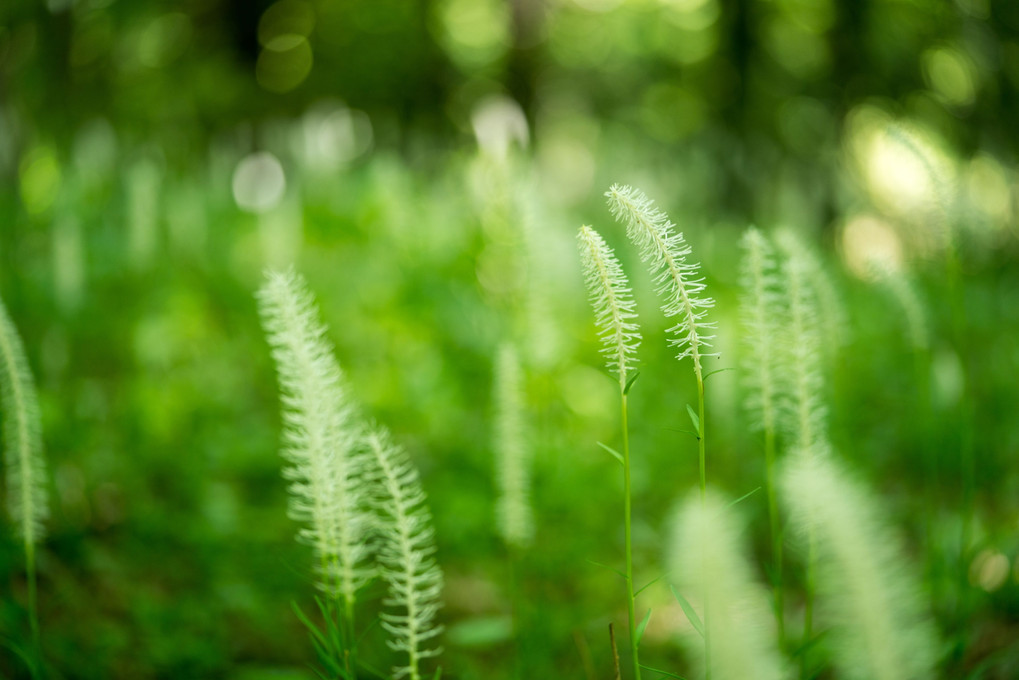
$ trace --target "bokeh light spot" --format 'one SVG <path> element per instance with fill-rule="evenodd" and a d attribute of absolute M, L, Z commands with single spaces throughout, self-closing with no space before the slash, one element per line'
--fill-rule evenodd
<path fill-rule="evenodd" d="M 20 167 L 20 188 L 22 201 L 27 212 L 37 215 L 46 211 L 52 206 L 58 194 L 61 184 L 61 168 L 58 160 L 53 150 L 48 147 L 37 147 L 23 157 Z"/>
<path fill-rule="evenodd" d="M 264 213 L 276 206 L 283 197 L 286 186 L 285 175 L 281 164 L 275 156 L 267 152 L 256 152 L 242 159 L 234 171 L 232 183 L 233 196 L 238 206 L 244 210 L 255 213 Z"/>
<path fill-rule="evenodd" d="M 1009 176 L 999 162 L 987 154 L 980 154 L 970 162 L 967 173 L 967 192 L 971 206 L 991 220 L 994 224 L 1003 226 L 1011 220 L 1013 199 Z"/>
<path fill-rule="evenodd" d="M 667 9 L 665 15 L 669 22 L 679 28 L 692 32 L 702 31 L 715 25 L 721 13 L 720 7 L 717 0 L 660 0 Z"/>
<path fill-rule="evenodd" d="M 287 35 L 306 37 L 310 36 L 315 24 L 315 15 L 313 7 L 309 3 L 302 0 L 280 0 L 268 8 L 263 14 L 260 20 L 258 30 L 258 38 L 261 45 L 267 46 L 276 38 Z"/>
<path fill-rule="evenodd" d="M 138 38 L 137 49 L 137 56 L 140 63 L 148 68 L 160 68 L 170 63 L 184 53 L 189 42 L 192 30 L 191 22 L 187 15 L 179 12 L 174 12 L 165 14 L 154 19 L 142 30 Z"/>
<path fill-rule="evenodd" d="M 888 213 L 906 218 L 914 218 L 920 214 L 929 217 L 946 199 L 947 187 L 952 185 L 953 179 L 950 164 L 931 134 L 927 130 L 912 123 L 896 123 L 884 112 L 869 105 L 856 108 L 849 114 L 846 125 L 848 146 L 860 172 L 865 188 L 876 206 Z"/>
<path fill-rule="evenodd" d="M 876 266 L 881 271 L 899 271 L 902 266 L 902 246 L 894 228 L 884 221 L 872 216 L 861 215 L 850 219 L 843 228 L 841 241 L 844 260 L 848 269 L 862 279 L 874 278 Z"/>
<path fill-rule="evenodd" d="M 1010 567 L 1009 560 L 1003 553 L 990 549 L 985 549 L 976 556 L 970 566 L 969 577 L 971 584 L 991 593 L 1000 588 L 1008 578 Z"/>
<path fill-rule="evenodd" d="M 575 5 L 585 10 L 598 13 L 604 13 L 613 10 L 622 5 L 625 0 L 573 0 Z"/>
<path fill-rule="evenodd" d="M 496 0 L 447 0 L 438 7 L 439 39 L 452 59 L 464 69 L 473 70 L 493 63 L 504 55 L 509 43 L 510 20 L 507 5 Z"/>
<path fill-rule="evenodd" d="M 307 78 L 313 66 L 313 54 L 310 44 L 304 36 L 293 34 L 285 34 L 272 38 L 260 53 L 256 65 L 256 80 L 265 89 L 272 92 L 281 93 L 293 90 Z"/>
<path fill-rule="evenodd" d="M 336 171 L 370 151 L 373 145 L 373 127 L 370 119 L 363 111 L 348 109 L 343 103 L 326 101 L 311 108 L 303 117 L 299 131 L 298 152 L 313 169 L 322 172 Z"/>
<path fill-rule="evenodd" d="M 526 147 L 529 140 L 529 128 L 525 115 L 517 102 L 510 98 L 498 94 L 484 99 L 475 106 L 471 115 L 471 124 L 478 144 L 482 151 L 497 158 L 505 158 L 512 143 L 516 142 L 522 147 Z"/>
<path fill-rule="evenodd" d="M 926 52 L 923 56 L 923 69 L 925 77 L 931 88 L 937 94 L 947 103 L 956 107 L 965 107 L 973 103 L 976 95 L 976 70 L 970 59 L 960 51 L 952 48 L 937 48 Z"/>

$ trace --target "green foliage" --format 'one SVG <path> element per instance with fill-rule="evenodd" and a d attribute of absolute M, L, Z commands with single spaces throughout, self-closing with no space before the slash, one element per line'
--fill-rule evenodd
<path fill-rule="evenodd" d="M 807 660 L 806 676 L 844 675 L 829 663 L 838 637 L 822 600 L 809 640 L 798 639 L 815 580 L 830 561 L 821 542 L 798 553 L 772 503 L 774 466 L 800 439 L 830 442 L 880 502 L 879 515 L 923 573 L 922 593 L 945 643 L 931 678 L 1010 680 L 1019 674 L 1016 526 L 1019 297 L 1014 108 L 1019 23 L 1011 0 L 876 2 L 542 2 L 358 0 L 346 2 L 188 3 L 11 0 L 0 4 L 0 291 L 23 339 L 38 391 L 50 510 L 43 541 L 29 544 L 38 569 L 43 664 L 27 632 L 36 569 L 24 574 L 25 539 L 14 520 L 0 538 L 0 676 L 19 680 L 34 663 L 40 674 L 87 680 L 212 677 L 309 679 L 313 662 L 325 676 L 385 677 L 396 659 L 377 615 L 388 584 L 379 577 L 358 588 L 350 609 L 334 598 L 337 569 L 322 565 L 307 504 L 297 525 L 284 510 L 313 489 L 287 492 L 299 474 L 280 483 L 279 430 L 288 449 L 328 412 L 328 399 L 306 404 L 310 418 L 283 415 L 252 294 L 266 267 L 298 266 L 317 292 L 316 318 L 362 403 L 419 462 L 446 584 L 437 621 L 447 625 L 442 665 L 459 679 L 611 677 L 613 662 L 605 624 L 629 616 L 642 663 L 621 673 L 699 679 L 696 649 L 673 644 L 692 627 L 666 588 L 661 556 L 671 502 L 698 483 L 691 452 L 710 435 L 712 483 L 740 500 L 753 578 L 769 577 L 786 661 Z M 617 178 L 645 190 L 697 251 L 719 336 L 709 341 L 722 356 L 781 354 L 775 394 L 785 418 L 769 441 L 748 377 L 708 370 L 694 386 L 665 342 L 646 342 L 629 355 L 622 387 L 629 427 L 621 442 L 614 388 L 599 371 L 600 325 L 592 324 L 575 255 L 575 226 L 607 217 L 600 192 Z M 801 256 L 820 347 L 744 342 L 748 326 L 738 323 L 740 237 L 751 221 L 775 244 L 779 331 L 792 324 L 784 261 Z M 493 472 L 494 436 L 514 450 L 511 417 L 500 428 L 493 365 L 503 344 L 514 345 L 527 378 L 522 423 L 532 527 L 526 550 L 506 549 L 496 521 L 505 486 Z M 640 334 L 683 342 L 682 315 L 650 314 L 657 286 L 621 233 L 602 226 L 641 307 Z M 797 412 L 793 377 L 808 363 L 820 368 L 814 405 Z M 866 271 L 873 258 L 894 263 L 916 293 Z M 623 483 L 634 510 L 624 531 L 619 518 Z M 323 642 L 289 609 L 298 601 Z M 799 237 L 792 246 L 778 235 L 782 224 Z M 624 586 L 637 607 L 623 614 Z"/>

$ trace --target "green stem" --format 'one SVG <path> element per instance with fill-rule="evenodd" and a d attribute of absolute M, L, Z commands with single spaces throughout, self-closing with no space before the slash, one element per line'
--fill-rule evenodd
<path fill-rule="evenodd" d="M 33 652 L 37 659 L 41 657 L 40 640 L 37 609 L 37 586 L 34 545 L 26 538 L 24 546 L 26 554 L 26 570 L 28 590 L 28 604 Z"/>
<path fill-rule="evenodd" d="M 349 678 L 357 678 L 356 644 L 355 625 L 354 604 L 352 600 L 345 599 L 344 618 L 344 624 L 345 634 L 347 638 L 345 654 L 345 666 Z M 416 671 L 416 663 L 412 667 Z"/>
<path fill-rule="evenodd" d="M 705 409 L 704 384 L 699 364 L 695 364 L 698 389 L 698 402 L 699 430 L 698 434 L 699 452 L 699 468 L 700 490 L 702 503 L 704 502 L 706 494 L 706 467 L 705 444 Z"/>
<path fill-rule="evenodd" d="M 694 365 L 698 391 L 698 433 L 699 463 L 699 478 L 701 502 L 703 507 L 706 500 L 706 485 L 705 412 L 704 384 L 699 354 L 694 352 Z M 704 631 L 706 680 L 711 680 L 711 640 L 709 618 L 709 604 L 706 592 L 704 598 Z"/>
<path fill-rule="evenodd" d="M 632 511 L 631 486 L 630 451 L 629 443 L 627 397 L 625 390 L 621 388 L 621 416 L 623 440 L 624 472 L 624 525 L 625 547 L 625 561 L 627 596 L 630 641 L 635 680 L 640 680 L 641 674 L 638 652 L 638 641 L 636 635 L 635 602 L 633 583 L 632 539 L 631 523 Z"/>
<path fill-rule="evenodd" d="M 521 559 L 520 552 L 512 545 L 506 545 L 507 553 L 506 553 L 508 576 L 509 602 L 511 618 L 512 634 L 512 642 L 515 648 L 513 656 L 514 660 L 514 672 L 513 677 L 518 680 L 526 677 L 524 663 L 525 656 L 523 652 L 524 647 L 522 638 L 525 627 L 521 623 L 522 613 L 520 603 L 524 602 L 518 574 L 519 563 Z"/>
<path fill-rule="evenodd" d="M 815 588 L 815 573 L 816 553 L 814 532 L 812 524 L 808 529 L 808 552 L 806 572 L 804 630 L 800 662 L 801 680 L 808 678 L 807 647 L 812 638 L 812 630 L 813 608 Z"/>
<path fill-rule="evenodd" d="M 772 542 L 774 596 L 774 602 L 780 648 L 784 648 L 785 644 L 783 584 L 782 580 L 783 562 L 782 537 L 776 497 L 775 470 L 775 435 L 773 426 L 765 425 L 765 447 L 767 498 Z"/>

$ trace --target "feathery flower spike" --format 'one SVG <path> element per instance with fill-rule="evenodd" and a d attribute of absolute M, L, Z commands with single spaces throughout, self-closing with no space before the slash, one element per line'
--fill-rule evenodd
<path fill-rule="evenodd" d="M 38 402 L 33 381 L 20 337 L 4 306 L 0 300 L 0 405 L 3 411 L 3 421 L 8 512 L 15 524 L 15 531 L 23 539 L 27 552 L 41 540 L 44 532 L 43 523 L 48 516 L 48 508 Z"/>
<path fill-rule="evenodd" d="M 265 283 L 258 294 L 263 325 L 277 365 L 281 393 L 284 427 L 282 456 L 290 465 L 283 470 L 283 477 L 290 482 L 290 517 L 307 525 L 298 532 L 298 539 L 313 546 L 319 560 L 319 587 L 335 600 L 341 598 L 351 612 L 357 591 L 370 579 L 371 571 L 363 564 L 368 555 L 366 540 L 370 515 L 365 506 L 363 476 L 367 456 L 359 442 L 361 435 L 354 408 L 348 397 L 343 374 L 326 336 L 326 328 L 319 318 L 313 297 L 302 276 L 291 270 L 283 273 L 269 272 Z"/>
<path fill-rule="evenodd" d="M 703 295 L 705 286 L 698 263 L 685 261 L 693 251 L 665 213 L 657 209 L 652 201 L 641 191 L 631 187 L 615 184 L 606 193 L 610 209 L 616 219 L 626 224 L 628 237 L 638 246 L 643 262 L 649 263 L 658 294 L 663 298 L 662 309 L 667 317 L 679 317 L 676 325 L 667 331 L 675 336 L 669 342 L 679 349 L 678 360 L 692 356 L 697 374 L 701 375 L 701 357 L 718 355 L 703 351 L 714 337 L 703 333 L 715 328 L 715 322 L 705 321 L 707 310 L 714 306 L 714 299 Z"/>
<path fill-rule="evenodd" d="M 590 297 L 595 313 L 597 326 L 604 345 L 601 351 L 607 359 L 608 370 L 617 374 L 621 388 L 625 388 L 628 374 L 633 368 L 637 348 L 641 339 L 638 325 L 633 321 L 636 317 L 635 304 L 627 279 L 618 260 L 611 249 L 597 232 L 589 226 L 581 226 L 578 236 L 582 264 Z"/>
<path fill-rule="evenodd" d="M 795 446 L 803 451 L 824 448 L 827 441 L 827 409 L 823 395 L 824 381 L 822 366 L 821 333 L 818 316 L 816 298 L 810 284 L 809 263 L 798 254 L 790 254 L 783 265 L 787 299 L 787 316 L 783 349 L 785 366 L 782 374 L 786 377 L 787 385 L 783 391 L 787 398 L 783 400 L 783 420 L 786 430 L 795 440 Z"/>
<path fill-rule="evenodd" d="M 374 460 L 376 479 L 374 483 L 373 502 L 379 514 L 378 525 L 380 536 L 378 554 L 382 577 L 389 586 L 389 593 L 383 604 L 397 609 L 399 613 L 385 612 L 381 614 L 382 626 L 393 636 L 388 642 L 391 649 L 408 654 L 407 665 L 394 667 L 394 678 L 407 677 L 411 680 L 420 680 L 420 660 L 440 655 L 442 649 L 430 643 L 444 629 L 434 621 L 441 605 L 442 573 L 433 556 L 435 551 L 434 531 L 417 471 L 404 450 L 393 443 L 388 432 L 381 428 L 374 428 L 367 434 L 367 443 Z"/>
<path fill-rule="evenodd" d="M 839 675 L 850 680 L 919 680 L 933 676 L 937 649 L 936 636 L 929 615 L 923 608 L 917 579 L 911 577 L 896 537 L 881 519 L 883 514 L 870 493 L 827 455 L 806 456 L 801 453 L 795 456 L 783 475 L 783 491 L 794 525 L 816 543 L 818 552 L 818 604 L 821 619 L 831 625 L 830 641 Z"/>
<path fill-rule="evenodd" d="M 527 546 L 532 541 L 534 528 L 532 509 L 530 503 L 530 455 L 524 436 L 522 373 L 518 354 L 513 344 L 507 343 L 500 348 L 496 369 L 495 382 L 496 428 L 494 445 L 497 459 L 497 480 L 500 491 L 497 506 L 497 523 L 499 531 L 507 544 L 518 548 Z"/>
<path fill-rule="evenodd" d="M 740 537 L 740 523 L 733 509 L 717 494 L 710 492 L 703 498 L 690 498 L 679 512 L 671 545 L 670 570 L 678 575 L 683 587 L 701 596 L 706 614 L 703 618 L 704 634 L 711 642 L 711 658 L 705 659 L 705 648 L 700 639 L 689 639 L 689 648 L 693 655 L 710 666 L 707 676 L 715 680 L 781 680 L 785 678 L 779 653 L 775 644 L 766 592 L 754 579 Z"/>
<path fill-rule="evenodd" d="M 773 249 L 767 240 L 758 229 L 751 227 L 745 232 L 741 243 L 744 253 L 741 263 L 740 281 L 741 295 L 741 313 L 745 334 L 746 355 L 744 361 L 744 370 L 748 389 L 747 408 L 753 418 L 753 425 L 757 430 L 774 431 L 776 417 L 778 341 L 781 302 L 780 285 Z"/>

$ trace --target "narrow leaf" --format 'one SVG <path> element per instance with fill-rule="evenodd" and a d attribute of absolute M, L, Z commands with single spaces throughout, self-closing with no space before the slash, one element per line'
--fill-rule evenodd
<path fill-rule="evenodd" d="M 671 585 L 670 589 L 674 595 L 691 624 L 700 635 L 704 638 L 704 629 L 703 624 L 698 614 L 687 600 Z"/>
<path fill-rule="evenodd" d="M 655 673 L 658 673 L 664 676 L 677 679 L 678 680 L 686 680 L 686 678 L 677 674 L 667 671 L 650 667 L 643 664 L 641 664 L 640 667 L 645 670 Z"/>
<path fill-rule="evenodd" d="M 652 610 L 649 608 L 644 618 L 638 625 L 635 633 L 637 646 L 639 647 L 641 641 L 646 628 L 649 622 L 651 616 Z"/>
<path fill-rule="evenodd" d="M 627 380 L 623 392 L 624 395 L 628 395 L 631 388 L 636 381 L 640 374 L 640 371 L 635 371 Z"/>
<path fill-rule="evenodd" d="M 292 608 L 298 618 L 306 627 L 311 635 L 324 646 L 327 644 L 326 639 L 315 624 L 305 615 L 295 601 L 291 601 Z"/>
<path fill-rule="evenodd" d="M 707 378 L 715 374 L 726 371 L 735 370 L 731 367 L 727 367 L 725 368 L 717 369 L 709 372 L 704 375 L 703 380 L 705 383 L 707 380 Z"/>
<path fill-rule="evenodd" d="M 700 420 L 697 414 L 689 404 L 686 405 L 687 411 L 697 433 L 699 439 L 702 431 L 701 428 Z"/>
<path fill-rule="evenodd" d="M 601 567 L 609 570 L 617 574 L 625 580 L 627 575 L 625 573 L 605 564 L 597 562 L 593 560 L 588 559 L 586 561 L 593 565 Z"/>
<path fill-rule="evenodd" d="M 752 495 L 761 489 L 760 485 L 747 493 L 733 501 L 729 503 L 727 507 L 732 507 L 736 505 Z"/>
<path fill-rule="evenodd" d="M 635 597 L 654 584 L 663 578 L 668 574 L 662 574 L 646 584 L 640 588 L 634 593 L 634 597 Z"/>
<path fill-rule="evenodd" d="M 699 435 L 695 432 L 690 430 L 679 428 L 674 428 L 666 427 L 662 428 L 668 431 L 677 432 L 689 435 L 695 439 L 699 439 Z"/>
<path fill-rule="evenodd" d="M 624 459 L 622 455 L 612 448 L 601 442 L 597 442 L 598 445 L 605 450 L 617 460 L 621 465 L 625 465 Z"/>

